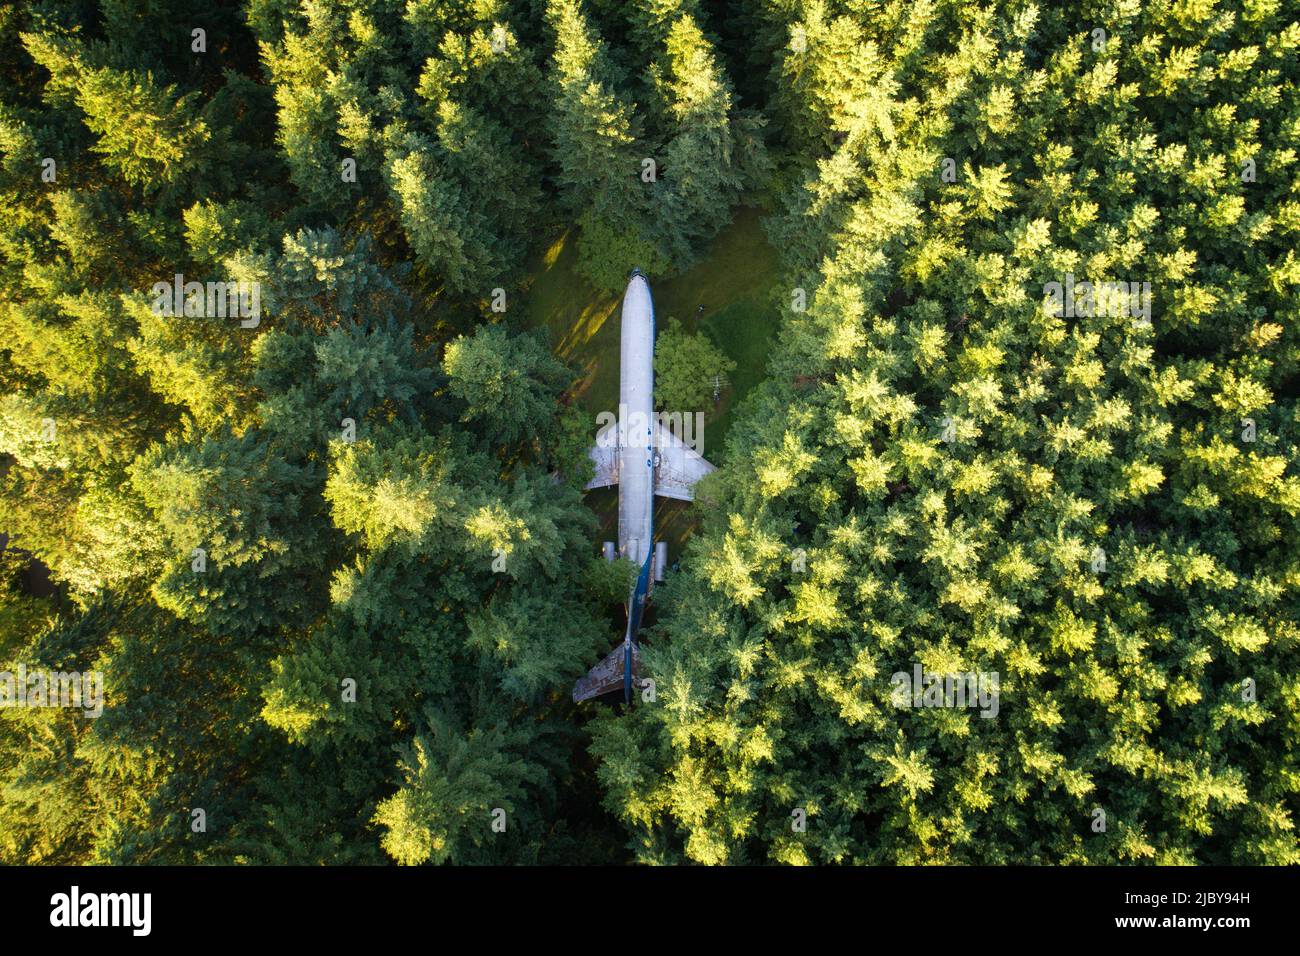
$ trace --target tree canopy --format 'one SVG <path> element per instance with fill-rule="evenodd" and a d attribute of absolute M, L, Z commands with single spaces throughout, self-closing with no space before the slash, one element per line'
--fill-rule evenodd
<path fill-rule="evenodd" d="M 0 1 L 0 631 L 0 679 L 24 672 L 100 675 L 103 708 L 6 705 L 0 713 L 0 863 L 1300 864 L 1300 280 L 1300 24 L 1281 0 L 1154 2 L 695 0 L 246 0 L 240 4 Z M 583 496 L 595 427 L 586 352 L 635 267 L 656 283 L 689 279 L 740 205 L 758 207 L 779 260 L 779 332 L 685 518 L 691 532 L 640 647 L 647 692 L 631 707 L 572 704 L 569 688 L 620 639 L 632 566 L 596 557 L 609 531 Z M 659 317 L 657 404 L 674 411 L 704 410 L 734 369 L 724 328 L 691 334 Z M 524 308 L 560 237 L 573 242 L 572 334 L 548 337 Z M 743 263 L 726 280 L 767 284 Z"/>

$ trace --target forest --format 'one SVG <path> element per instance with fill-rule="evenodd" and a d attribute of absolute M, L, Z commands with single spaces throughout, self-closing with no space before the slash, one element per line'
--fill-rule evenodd
<path fill-rule="evenodd" d="M 1300 7 L 1287 0 L 25 0 L 0 7 L 0 864 L 537 865 L 1300 864 Z M 630 567 L 601 558 L 609 501 L 586 493 L 597 416 L 616 399 L 618 300 L 633 268 L 649 276 L 659 303 L 656 397 L 662 407 L 705 413 L 711 463 L 692 504 L 662 513 L 674 560 L 640 635 L 641 670 L 633 703 L 573 703 L 573 684 L 623 639 Z"/>

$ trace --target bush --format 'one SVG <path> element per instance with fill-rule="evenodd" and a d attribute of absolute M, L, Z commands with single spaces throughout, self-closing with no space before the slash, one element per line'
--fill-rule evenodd
<path fill-rule="evenodd" d="M 656 358 L 655 403 L 658 408 L 684 412 L 711 409 L 716 377 L 721 387 L 726 387 L 728 374 L 735 370 L 736 364 L 704 335 L 685 331 L 679 320 L 669 317 L 667 329 L 658 336 L 655 348 Z"/>

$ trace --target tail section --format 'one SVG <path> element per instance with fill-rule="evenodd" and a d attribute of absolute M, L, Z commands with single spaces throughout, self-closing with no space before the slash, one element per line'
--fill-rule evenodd
<path fill-rule="evenodd" d="M 598 698 L 622 689 L 624 702 L 631 704 L 634 680 L 639 676 L 640 660 L 637 639 L 650 586 L 651 571 L 655 549 L 651 547 L 629 596 L 627 627 L 623 643 L 590 670 L 587 676 L 575 683 L 572 696 L 575 703 Z"/>
<path fill-rule="evenodd" d="M 634 683 L 639 671 L 639 653 L 634 642 L 630 647 L 632 662 L 631 675 L 628 674 L 627 659 L 629 648 L 626 642 L 613 650 L 574 685 L 572 696 L 575 704 L 621 693 L 627 700 L 629 686 Z"/>

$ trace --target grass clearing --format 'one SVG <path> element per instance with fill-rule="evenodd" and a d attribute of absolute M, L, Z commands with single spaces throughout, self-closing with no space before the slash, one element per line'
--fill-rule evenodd
<path fill-rule="evenodd" d="M 675 278 L 650 277 L 658 327 L 665 327 L 670 317 L 677 317 L 688 331 L 702 331 L 737 364 L 716 408 L 705 409 L 704 455 L 716 461 L 733 421 L 736 405 L 764 376 L 767 356 L 779 322 L 776 251 L 768 244 L 758 208 L 739 206 L 733 220 L 696 264 Z M 554 353 L 579 371 L 580 381 L 574 392 L 578 402 L 592 414 L 593 436 L 596 413 L 618 409 L 621 295 L 594 290 L 576 271 L 576 229 L 564 232 L 538 257 L 525 288 L 524 305 L 528 326 L 548 328 Z M 694 525 L 688 505 L 656 498 L 656 526 L 675 560 Z M 601 520 L 605 537 L 612 536 L 616 492 L 592 492 L 588 499 Z"/>
<path fill-rule="evenodd" d="M 705 448 L 720 448 L 732 420 L 731 409 L 764 375 L 767 354 L 779 321 L 775 292 L 777 257 L 761 228 L 759 209 L 740 206 L 732 223 L 722 231 L 704 257 L 678 277 L 666 279 L 651 277 L 657 324 L 662 329 L 670 317 L 677 317 L 688 331 L 703 331 L 738 365 L 717 409 L 707 409 Z M 576 234 L 572 229 L 559 236 L 537 260 L 526 287 L 524 304 L 528 326 L 548 328 L 555 353 L 578 370 L 582 379 L 574 392 L 581 404 L 593 413 L 617 409 L 619 377 L 619 309 L 622 295 L 596 291 L 576 271 Z"/>

